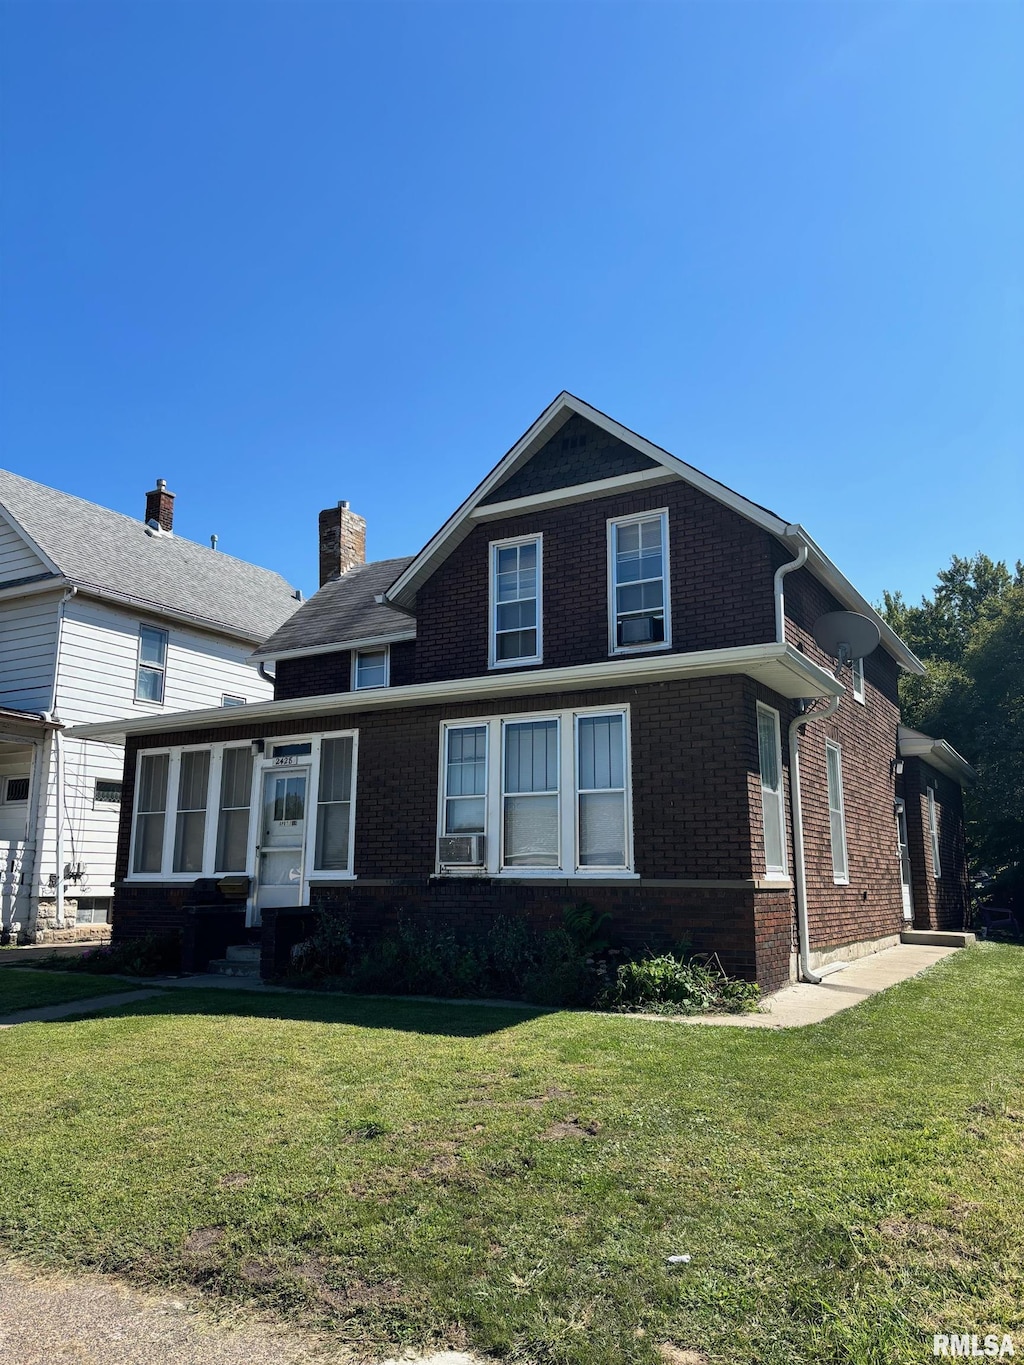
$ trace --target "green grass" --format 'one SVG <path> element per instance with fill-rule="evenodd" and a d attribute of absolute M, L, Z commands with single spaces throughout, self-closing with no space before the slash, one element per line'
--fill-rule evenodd
<path fill-rule="evenodd" d="M 0 1145 L 9 1177 L 0 1183 L 0 1247 L 34 1261 L 99 1267 L 150 1282 L 197 1282 L 215 1293 L 315 1320 L 362 1347 L 447 1340 L 546 1365 L 652 1365 L 660 1341 L 701 1352 L 714 1363 L 890 1365 L 931 1360 L 931 1332 L 1024 1332 L 1024 951 L 983 944 L 822 1025 L 785 1031 L 714 1028 L 587 1014 L 542 1014 L 349 998 L 182 991 L 83 1022 L 25 1026 L 0 1034 Z M 691 1253 L 690 1265 L 668 1266 L 673 1253 Z"/>
<path fill-rule="evenodd" d="M 89 975 L 78 976 L 65 973 L 56 973 L 28 967 L 4 967 L 0 971 L 0 1016 L 24 1009 L 31 1009 L 138 989 L 130 982 Z"/>

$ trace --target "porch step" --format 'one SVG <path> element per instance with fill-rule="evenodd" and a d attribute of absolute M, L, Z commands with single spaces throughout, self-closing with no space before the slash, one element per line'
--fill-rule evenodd
<path fill-rule="evenodd" d="M 207 968 L 210 973 L 233 977 L 258 979 L 260 964 L 260 949 L 258 945 L 248 944 L 227 946 L 225 958 L 210 961 Z"/>
<path fill-rule="evenodd" d="M 260 960 L 260 947 L 256 944 L 239 944 L 226 947 L 225 957 L 227 961 L 238 963 L 250 963 L 258 965 Z"/>
<path fill-rule="evenodd" d="M 912 944 L 961 948 L 972 945 L 977 941 L 975 933 L 966 931 L 948 931 L 904 930 L 900 936 L 902 944 Z"/>

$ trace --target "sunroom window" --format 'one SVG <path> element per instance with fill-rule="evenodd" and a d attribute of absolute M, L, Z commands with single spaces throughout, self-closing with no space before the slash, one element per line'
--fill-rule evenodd
<path fill-rule="evenodd" d="M 139 766 L 138 790 L 133 868 L 136 873 L 159 873 L 161 869 L 164 838 L 169 757 L 167 753 L 141 755 Z"/>
<path fill-rule="evenodd" d="M 174 872 L 201 872 L 203 867 L 210 760 L 210 750 L 183 751 L 180 761 L 174 858 Z"/>

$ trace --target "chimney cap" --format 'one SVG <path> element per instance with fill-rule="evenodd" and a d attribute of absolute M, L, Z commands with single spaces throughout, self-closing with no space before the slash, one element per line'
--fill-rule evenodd
<path fill-rule="evenodd" d="M 162 478 L 158 478 L 156 481 L 156 486 L 157 490 L 162 491 L 166 490 L 166 480 Z"/>
<path fill-rule="evenodd" d="M 350 504 L 349 500 L 339 500 L 338 505 L 339 509 L 347 510 L 350 508 Z"/>

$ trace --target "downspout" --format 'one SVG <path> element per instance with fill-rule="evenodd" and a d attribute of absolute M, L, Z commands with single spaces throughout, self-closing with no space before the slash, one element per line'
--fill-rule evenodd
<path fill-rule="evenodd" d="M 276 689 L 276 676 L 267 671 L 267 665 L 262 661 L 257 662 L 257 670 L 260 677 Z"/>
<path fill-rule="evenodd" d="M 779 566 L 774 575 L 775 621 L 775 638 L 778 643 L 785 643 L 785 613 L 783 579 L 787 574 L 800 568 L 805 564 L 808 556 L 808 546 L 805 541 L 801 546 L 796 558 Z M 796 533 L 797 527 L 790 526 L 785 529 L 787 535 Z"/>
<path fill-rule="evenodd" d="M 56 876 L 55 881 L 55 910 L 56 928 L 64 928 L 64 898 L 65 892 L 64 863 L 64 831 L 65 809 L 64 760 L 62 728 L 54 728 L 53 735 L 55 770 L 56 823 L 55 830 Z M 70 585 L 61 600 L 59 608 L 51 704 L 46 717 L 59 726 L 56 715 L 59 672 L 66 604 L 77 592 L 77 587 Z"/>
<path fill-rule="evenodd" d="M 820 711 L 804 712 L 795 717 L 788 727 L 790 763 L 790 789 L 794 850 L 795 889 L 796 893 L 800 978 L 812 984 L 821 984 L 822 978 L 811 970 L 809 963 L 809 933 L 800 776 L 800 744 L 799 729 L 812 721 L 824 720 L 834 715 L 838 709 L 841 698 L 833 695 L 827 707 Z M 782 568 L 798 567 L 795 563 Z"/>

